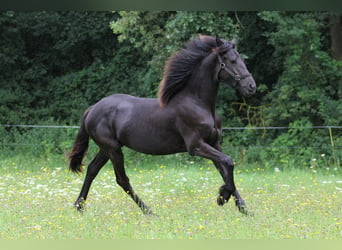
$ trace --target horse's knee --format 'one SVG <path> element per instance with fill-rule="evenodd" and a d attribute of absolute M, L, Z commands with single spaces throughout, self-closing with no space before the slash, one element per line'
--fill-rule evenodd
<path fill-rule="evenodd" d="M 226 155 L 222 155 L 220 158 L 220 161 L 222 164 L 232 168 L 234 168 L 234 163 L 232 159 L 230 159 L 232 158 Z"/>

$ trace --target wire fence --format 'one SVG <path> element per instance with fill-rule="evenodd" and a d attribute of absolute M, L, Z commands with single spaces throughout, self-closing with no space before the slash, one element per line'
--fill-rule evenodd
<path fill-rule="evenodd" d="M 59 128 L 63 129 L 68 128 L 81 128 L 78 126 L 70 126 L 64 125 L 66 126 L 56 125 L 11 125 L 3 124 L 5 125 L 0 125 L 0 126 L 5 127 L 9 127 L 26 128 Z"/>
<path fill-rule="evenodd" d="M 341 132 L 342 126 L 315 126 L 305 127 L 272 126 L 268 127 L 223 127 L 223 139 L 222 150 L 241 163 L 247 163 L 264 162 L 266 168 L 274 165 L 271 164 L 299 165 L 304 166 L 310 164 L 313 159 L 317 159 L 316 164 L 327 166 L 333 166 L 334 169 L 340 169 L 340 163 L 342 160 L 342 136 Z M 38 155 L 36 156 L 55 154 L 66 154 L 71 148 L 77 133 L 79 126 L 61 125 L 30 125 L 20 124 L 18 125 L 0 124 L 0 152 L 3 155 L 22 154 Z M 89 146 L 90 155 L 96 154 L 98 147 L 92 141 Z M 274 130 L 297 130 L 290 136 L 291 133 L 265 133 Z M 322 132 L 314 133 L 303 131 L 312 129 L 320 130 Z M 135 151 L 129 151 L 132 157 L 136 157 Z M 277 140 L 283 135 L 286 140 Z M 327 132 L 322 131 L 325 128 Z M 302 138 L 297 140 L 298 137 Z"/>
<path fill-rule="evenodd" d="M 331 148 L 332 146 L 336 149 L 342 148 L 342 145 L 335 145 L 332 132 L 332 129 L 342 129 L 342 126 L 321 126 L 299 127 L 277 126 L 270 126 L 266 127 L 222 127 L 223 132 L 231 130 L 281 130 L 304 129 L 328 129 L 330 137 L 330 145 L 310 146 L 305 146 L 305 148 Z M 0 127 L 9 128 L 36 128 L 59 129 L 79 129 L 79 126 L 65 125 L 29 125 L 21 124 L 17 125 L 7 124 L 0 124 Z M 28 141 L 24 143 L 8 142 L 4 142 L 0 139 L 0 146 L 40 146 L 53 145 L 55 144 L 41 143 L 32 143 Z M 285 145 L 281 147 L 294 148 L 303 148 L 303 146 L 291 146 Z M 259 145 L 254 147 L 266 148 L 272 146 L 264 145 Z M 226 146 L 227 149 L 230 146 Z"/>
<path fill-rule="evenodd" d="M 321 126 L 301 127 L 289 127 L 284 126 L 280 127 L 225 127 L 221 129 L 226 130 L 268 130 L 277 129 L 275 130 L 284 129 L 333 129 L 342 129 L 342 126 Z M 2 124 L 0 126 L 5 127 L 34 128 L 79 128 L 79 126 L 58 125 L 14 125 Z"/>
<path fill-rule="evenodd" d="M 271 130 L 276 129 L 274 130 L 289 129 L 330 129 L 334 128 L 335 129 L 341 129 L 342 127 L 342 126 L 312 126 L 310 127 L 224 127 L 223 130 Z"/>

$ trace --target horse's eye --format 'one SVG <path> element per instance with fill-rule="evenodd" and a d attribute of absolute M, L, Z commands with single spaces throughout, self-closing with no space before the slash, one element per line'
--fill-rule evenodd
<path fill-rule="evenodd" d="M 231 60 L 231 62 L 230 60 L 231 64 L 236 64 L 236 60 Z"/>

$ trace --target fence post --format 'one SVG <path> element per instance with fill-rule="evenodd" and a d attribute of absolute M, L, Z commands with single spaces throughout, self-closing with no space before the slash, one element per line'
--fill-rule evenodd
<path fill-rule="evenodd" d="M 334 161 L 336 167 L 340 166 L 339 162 L 339 158 L 338 160 L 335 153 L 334 141 L 333 140 L 332 128 L 330 127 L 328 127 L 330 139 L 332 152 Z"/>

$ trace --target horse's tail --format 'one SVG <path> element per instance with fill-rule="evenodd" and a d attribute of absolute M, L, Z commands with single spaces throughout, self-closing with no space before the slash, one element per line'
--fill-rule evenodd
<path fill-rule="evenodd" d="M 78 173 L 82 172 L 82 168 L 84 164 L 83 165 L 82 160 L 84 156 L 87 151 L 89 144 L 89 136 L 85 128 L 85 120 L 87 116 L 90 109 L 90 107 L 84 114 L 81 123 L 81 125 L 76 138 L 72 149 L 69 155 L 70 162 L 69 165 L 69 169 L 73 172 Z"/>

